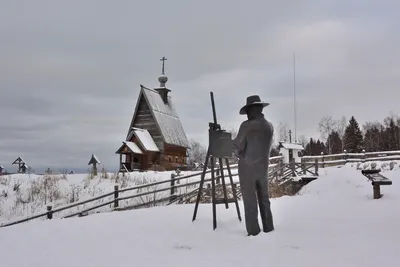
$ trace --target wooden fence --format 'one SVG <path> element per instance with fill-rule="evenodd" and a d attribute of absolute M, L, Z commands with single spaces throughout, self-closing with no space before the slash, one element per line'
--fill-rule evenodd
<path fill-rule="evenodd" d="M 168 205 L 192 198 L 196 196 L 201 178 L 202 171 L 200 171 L 189 175 L 178 177 L 171 175 L 171 179 L 125 188 L 120 188 L 116 184 L 113 191 L 106 194 L 100 195 L 90 199 L 69 204 L 65 206 L 54 208 L 48 205 L 46 211 L 30 217 L 15 221 L 1 224 L 0 227 L 4 227 L 18 224 L 40 218 L 52 219 L 54 214 L 93 202 L 103 198 L 104 202 L 69 214 L 61 218 L 68 218 L 78 216 L 85 216 L 90 211 L 106 206 L 110 206 L 110 211 L 117 210 L 134 209 L 146 206 L 153 206 L 157 204 L 163 204 Z M 282 181 L 286 181 L 296 176 L 310 174 L 314 176 L 318 175 L 318 158 L 311 162 L 284 164 L 283 157 L 279 156 L 270 158 L 269 173 L 270 182 Z M 131 199 L 136 199 L 144 196 L 153 195 L 169 191 L 169 195 L 158 198 L 155 197 L 147 202 L 124 207 L 120 207 L 120 201 Z M 221 183 L 221 178 L 228 179 L 228 172 L 225 168 L 223 176 L 220 169 L 214 169 L 217 182 Z M 211 182 L 211 178 L 206 175 L 205 179 L 205 183 Z M 237 170 L 237 164 L 230 166 L 232 171 Z M 132 192 L 137 192 L 123 197 L 122 193 Z M 154 187 L 158 185 L 164 185 L 164 187 L 158 189 Z M 240 187 L 236 178 L 234 185 Z M 181 188 L 189 188 L 189 191 L 179 190 Z M 207 170 L 205 174 L 210 174 L 212 170 Z M 232 172 L 233 177 L 237 176 L 237 173 Z M 227 180 L 225 185 L 229 186 L 230 184 Z M 180 182 L 186 179 L 186 184 Z M 314 173 L 311 169 L 315 169 Z M 236 190 L 238 191 L 240 196 L 240 190 Z M 141 192 L 142 189 L 146 192 Z"/>
<path fill-rule="evenodd" d="M 346 150 L 340 154 L 335 154 L 325 155 L 322 151 L 321 155 L 315 156 L 303 156 L 300 161 L 305 164 L 312 162 L 316 163 L 317 161 L 319 166 L 323 168 L 327 167 L 338 166 L 343 165 L 347 163 L 353 163 L 377 161 L 400 160 L 400 151 L 395 151 L 373 152 L 366 152 L 365 150 L 361 153 L 347 153 Z"/>

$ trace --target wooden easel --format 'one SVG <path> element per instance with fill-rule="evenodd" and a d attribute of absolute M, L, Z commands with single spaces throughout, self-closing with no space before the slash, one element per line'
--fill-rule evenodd
<path fill-rule="evenodd" d="M 233 180 L 228 158 L 232 155 L 231 134 L 222 130 L 220 126 L 217 122 L 215 108 L 213 93 L 210 92 L 214 122 L 209 124 L 209 143 L 200 183 L 192 221 L 196 219 L 199 204 L 205 180 L 205 175 L 207 171 L 207 168 L 209 161 L 211 166 L 211 189 L 213 220 L 213 229 L 215 230 L 217 226 L 216 213 L 216 204 L 225 204 L 227 210 L 229 207 L 228 203 L 235 203 L 236 208 L 239 221 L 241 221 L 240 211 L 237 199 L 236 189 Z M 216 160 L 218 160 L 220 168 L 223 193 L 223 198 L 216 198 L 216 189 L 215 180 L 216 178 L 214 173 Z M 223 159 L 224 160 L 232 189 L 233 198 L 228 199 L 224 174 Z"/>

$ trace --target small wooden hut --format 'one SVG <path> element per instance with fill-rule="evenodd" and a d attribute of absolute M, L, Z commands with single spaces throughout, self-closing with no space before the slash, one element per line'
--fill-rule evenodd
<path fill-rule="evenodd" d="M 182 125 L 171 98 L 169 94 L 170 90 L 165 85 L 168 80 L 163 68 L 162 74 L 159 78 L 160 86 L 153 89 L 148 88 L 142 85 L 134 112 L 128 131 L 126 139 L 115 153 L 120 154 L 120 171 L 147 170 L 155 166 L 159 166 L 166 170 L 170 170 L 178 168 L 183 169 L 187 167 L 187 151 L 189 144 Z"/>

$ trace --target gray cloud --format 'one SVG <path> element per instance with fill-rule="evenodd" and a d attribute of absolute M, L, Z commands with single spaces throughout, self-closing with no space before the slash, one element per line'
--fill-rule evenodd
<path fill-rule="evenodd" d="M 317 124 L 321 116 L 330 115 L 336 117 L 353 115 L 361 122 L 368 120 L 380 120 L 391 111 L 398 113 L 400 52 L 397 48 L 400 43 L 398 12 L 400 5 L 395 1 L 278 1 L 174 1 L 56 1 L 11 1 L 2 4 L 0 12 L 0 165 L 11 168 L 10 163 L 19 155 L 37 170 L 49 167 L 86 168 L 91 154 L 95 153 L 108 169 L 116 168 L 119 160 L 114 153 L 124 138 L 134 109 L 141 84 L 151 87 L 157 85 L 157 78 L 160 73 L 160 57 L 167 56 L 168 85 L 189 138 L 206 142 L 208 122 L 212 119 L 209 90 L 215 94 L 219 122 L 227 128 L 237 128 L 244 117 L 237 113 L 249 94 L 259 94 L 271 104 L 265 111 L 267 117 L 277 126 L 281 121 L 293 126 L 293 77 L 292 54 L 296 52 L 296 82 L 298 106 L 298 133 L 318 137 Z"/>

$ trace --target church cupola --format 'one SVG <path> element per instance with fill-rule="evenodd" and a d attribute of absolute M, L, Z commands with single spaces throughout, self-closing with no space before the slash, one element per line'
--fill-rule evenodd
<path fill-rule="evenodd" d="M 168 77 L 165 74 L 165 60 L 167 60 L 168 59 L 164 57 L 159 60 L 163 62 L 162 65 L 162 73 L 158 80 L 160 84 L 159 88 L 155 88 L 155 89 L 160 95 L 164 103 L 167 104 L 168 102 L 168 94 L 171 90 L 170 91 L 167 87 L 166 89 L 166 82 L 168 81 Z"/>

